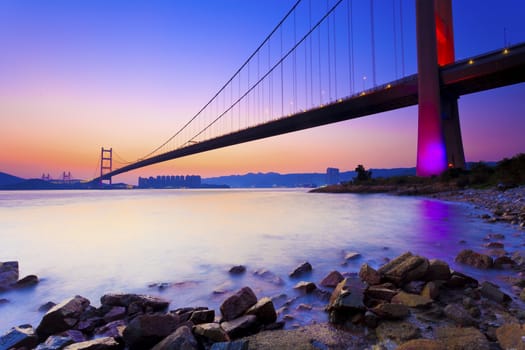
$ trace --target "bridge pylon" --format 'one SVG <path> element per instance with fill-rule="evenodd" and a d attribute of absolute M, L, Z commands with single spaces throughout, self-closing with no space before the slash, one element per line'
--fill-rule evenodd
<path fill-rule="evenodd" d="M 438 175 L 448 168 L 465 168 L 465 161 L 460 126 L 457 100 L 458 96 L 441 91 L 440 66 L 455 62 L 451 0 L 416 0 L 416 22 L 417 44 L 418 74 L 418 128 L 417 175 L 422 176 Z"/>
<path fill-rule="evenodd" d="M 103 146 L 101 149 L 100 174 L 100 183 L 104 185 L 104 181 L 106 181 L 106 184 L 112 185 L 112 181 L 111 177 L 105 179 L 103 176 L 108 173 L 112 172 L 112 148 L 106 149 Z"/>

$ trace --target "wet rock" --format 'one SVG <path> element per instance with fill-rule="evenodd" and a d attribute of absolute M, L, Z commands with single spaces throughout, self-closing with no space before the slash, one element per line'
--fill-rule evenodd
<path fill-rule="evenodd" d="M 50 310 L 50 309 L 56 305 L 56 303 L 50 301 L 40 306 L 38 309 L 39 312 L 46 312 Z"/>
<path fill-rule="evenodd" d="M 398 292 L 397 290 L 393 290 L 388 288 L 386 288 L 379 286 L 370 286 L 372 287 L 368 287 L 365 291 L 365 295 L 367 298 L 384 300 L 390 302 L 392 299 Z"/>
<path fill-rule="evenodd" d="M 205 323 L 209 323 L 214 321 L 215 317 L 215 311 L 213 310 L 197 310 L 192 312 L 190 317 L 189 320 L 190 321 L 195 325 Z"/>
<path fill-rule="evenodd" d="M 8 289 L 14 284 L 18 281 L 19 275 L 19 266 L 17 261 L 11 261 L 7 262 L 0 262 L 0 290 L 4 289 Z"/>
<path fill-rule="evenodd" d="M 401 285 L 412 281 L 421 279 L 426 275 L 429 265 L 429 260 L 423 257 L 416 256 L 409 252 L 407 252 L 397 257 L 381 267 L 378 271 L 382 277 L 388 281 L 391 281 L 397 285 Z"/>
<path fill-rule="evenodd" d="M 280 286 L 284 285 L 284 280 L 283 282 L 282 278 L 270 271 L 265 269 L 259 269 L 253 272 L 254 276 L 255 276 L 275 285 Z"/>
<path fill-rule="evenodd" d="M 451 272 L 448 263 L 438 259 L 429 259 L 429 267 L 427 272 L 425 276 L 425 281 L 444 280 L 449 280 L 451 277 Z"/>
<path fill-rule="evenodd" d="M 0 350 L 6 350 L 16 348 L 24 348 L 22 347 L 30 348 L 34 348 L 38 343 L 38 339 L 32 327 L 28 325 L 29 326 L 24 326 L 14 327 L 10 329 L 7 333 L 0 337 Z"/>
<path fill-rule="evenodd" d="M 300 304 L 296 307 L 296 310 L 301 311 L 309 311 L 313 309 L 312 305 L 302 303 Z"/>
<path fill-rule="evenodd" d="M 234 319 L 242 315 L 251 307 L 257 303 L 257 298 L 251 288 L 248 287 L 244 287 L 228 298 L 221 304 L 220 309 L 222 316 L 225 321 L 229 321 Z"/>
<path fill-rule="evenodd" d="M 383 341 L 392 340 L 399 344 L 407 341 L 412 339 L 419 338 L 421 333 L 420 329 L 414 325 L 408 322 L 402 321 L 382 321 L 376 329 L 376 334 L 379 339 Z"/>
<path fill-rule="evenodd" d="M 76 296 L 60 303 L 51 308 L 43 317 L 36 331 L 40 339 L 44 339 L 48 336 L 54 334 L 73 328 L 78 322 L 81 315 L 90 304 L 89 300 L 81 296 Z"/>
<path fill-rule="evenodd" d="M 511 298 L 506 294 L 501 291 L 498 286 L 486 281 L 484 281 L 481 285 L 480 289 L 481 295 L 491 300 L 501 303 L 507 302 L 511 300 Z"/>
<path fill-rule="evenodd" d="M 495 239 L 500 240 L 505 239 L 505 235 L 504 234 L 496 233 L 490 233 L 487 235 L 487 239 Z"/>
<path fill-rule="evenodd" d="M 255 315 L 260 323 L 264 324 L 268 324 L 272 323 L 276 321 L 277 317 L 276 311 L 273 303 L 271 299 L 267 297 L 263 297 L 245 313 L 251 315 Z"/>
<path fill-rule="evenodd" d="M 505 256 L 499 256 L 501 257 L 497 257 L 494 261 L 494 268 L 503 269 L 507 269 L 511 268 L 516 265 L 515 261 L 510 258 L 511 257 Z"/>
<path fill-rule="evenodd" d="M 379 319 L 377 315 L 370 311 L 366 311 L 364 315 L 364 324 L 369 328 L 375 329 L 378 325 L 379 323 Z"/>
<path fill-rule="evenodd" d="M 219 285 L 213 289 L 213 294 L 224 294 L 229 292 L 232 291 L 233 287 L 233 284 L 230 280 Z"/>
<path fill-rule="evenodd" d="M 35 350 L 60 350 L 67 346 L 68 345 L 72 344 L 75 342 L 70 337 L 58 336 L 49 336 L 44 343 L 42 343 L 37 346 Z"/>
<path fill-rule="evenodd" d="M 341 282 L 344 278 L 342 274 L 335 270 L 331 272 L 327 275 L 326 275 L 320 283 L 321 286 L 326 287 L 333 288 L 337 286 L 337 284 Z"/>
<path fill-rule="evenodd" d="M 409 311 L 408 307 L 402 304 L 388 303 L 383 303 L 385 304 L 380 304 L 370 310 L 380 317 L 386 319 L 400 319 L 405 317 L 409 315 Z"/>
<path fill-rule="evenodd" d="M 505 324 L 496 329 L 496 335 L 498 342 L 502 349 L 508 350 L 512 349 L 519 350 L 525 350 L 525 329 L 523 325 L 517 324 Z"/>
<path fill-rule="evenodd" d="M 89 333 L 93 332 L 96 328 L 102 326 L 105 322 L 103 318 L 99 317 L 91 317 L 80 321 L 75 325 L 75 329 L 85 333 Z"/>
<path fill-rule="evenodd" d="M 4 298 L 0 298 L 0 305 L 6 304 L 9 303 L 9 300 Z"/>
<path fill-rule="evenodd" d="M 205 324 L 196 325 L 193 329 L 194 334 L 201 336 L 214 342 L 225 342 L 231 340 L 227 334 L 221 327 L 218 323 L 207 323 Z"/>
<path fill-rule="evenodd" d="M 440 283 L 433 281 L 431 281 L 426 283 L 421 292 L 420 295 L 427 298 L 435 300 L 439 297 L 440 287 Z"/>
<path fill-rule="evenodd" d="M 177 350 L 181 349 L 188 350 L 196 350 L 200 349 L 199 345 L 197 341 L 192 333 L 191 329 L 187 326 L 181 326 L 174 332 L 168 336 L 159 343 L 152 348 L 152 350 Z"/>
<path fill-rule="evenodd" d="M 486 255 L 475 252 L 469 249 L 461 250 L 460 253 L 456 256 L 455 261 L 459 263 L 466 264 L 477 268 L 486 269 L 490 269 L 493 265 L 493 261 L 491 257 Z"/>
<path fill-rule="evenodd" d="M 432 339 L 413 339 L 400 345 L 396 350 L 447 350 L 444 344 L 440 341 Z"/>
<path fill-rule="evenodd" d="M 81 332 L 77 330 L 68 330 L 63 332 L 62 332 L 59 334 L 58 335 L 71 338 L 75 343 L 83 342 L 87 340 L 86 336 Z"/>
<path fill-rule="evenodd" d="M 238 275 L 242 274 L 246 272 L 246 267 L 242 265 L 238 265 L 234 266 L 229 269 L 229 273 L 234 275 Z"/>
<path fill-rule="evenodd" d="M 303 293 L 308 294 L 312 292 L 317 289 L 316 284 L 312 282 L 300 281 L 302 282 L 298 282 L 293 288 Z"/>
<path fill-rule="evenodd" d="M 13 286 L 15 288 L 25 288 L 32 287 L 38 284 L 39 280 L 37 276 L 35 275 L 29 275 L 17 281 Z"/>
<path fill-rule="evenodd" d="M 372 285 L 376 285 L 380 283 L 381 279 L 379 272 L 374 269 L 367 264 L 365 263 L 366 264 L 362 264 L 359 272 L 359 276 L 361 280 L 372 286 Z"/>
<path fill-rule="evenodd" d="M 444 312 L 447 317 L 455 322 L 457 325 L 465 327 L 466 326 L 473 326 L 477 325 L 477 321 L 473 318 L 471 316 L 463 307 L 457 304 L 449 304 L 444 308 Z"/>
<path fill-rule="evenodd" d="M 471 277 L 457 271 L 453 271 L 450 280 L 446 282 L 446 286 L 450 288 L 460 288 L 468 286 L 474 288 L 478 287 L 478 281 L 475 279 Z"/>
<path fill-rule="evenodd" d="M 137 310 L 140 309 L 144 311 L 153 311 L 151 312 L 164 311 L 168 306 L 170 302 L 162 298 L 147 295 L 131 294 L 107 294 L 102 296 L 100 301 L 102 306 L 122 306 L 127 308 L 129 314 L 129 309 L 132 303 L 136 311 Z"/>
<path fill-rule="evenodd" d="M 289 275 L 292 278 L 297 278 L 302 276 L 312 271 L 312 267 L 310 263 L 308 262 L 304 262 L 295 268 Z"/>
<path fill-rule="evenodd" d="M 123 333 L 127 323 L 123 320 L 117 320 L 106 324 L 94 330 L 94 337 L 112 337 L 116 339 L 123 339 Z"/>
<path fill-rule="evenodd" d="M 240 339 L 232 342 L 226 342 L 214 343 L 211 348 L 210 350 L 248 350 L 249 348 L 249 341 L 244 339 Z"/>
<path fill-rule="evenodd" d="M 519 251 L 515 251 L 512 256 L 512 260 L 515 261 L 516 264 L 520 266 L 525 265 L 525 250 L 521 250 Z"/>
<path fill-rule="evenodd" d="M 480 331 L 475 328 L 471 327 L 457 328 L 459 327 L 441 327 L 436 329 L 435 333 L 436 339 L 442 342 L 445 346 L 447 350 L 463 350 L 467 349 L 478 350 L 489 350 L 489 344 L 487 339 Z"/>
<path fill-rule="evenodd" d="M 121 349 L 121 345 L 113 338 L 109 337 L 105 337 L 103 338 L 99 338 L 79 343 L 72 344 L 65 347 L 64 350 L 110 350 Z"/>
<path fill-rule="evenodd" d="M 403 291 L 401 291 L 392 298 L 391 302 L 405 305 L 409 307 L 419 308 L 428 306 L 433 303 L 432 299 L 416 294 L 407 293 Z"/>
<path fill-rule="evenodd" d="M 405 292 L 415 294 L 420 294 L 422 291 L 425 284 L 425 281 L 412 281 L 402 286 L 402 288 Z"/>
<path fill-rule="evenodd" d="M 222 328 L 228 335 L 230 339 L 234 339 L 249 335 L 254 333 L 254 331 L 258 325 L 257 318 L 255 315 L 245 315 L 230 321 L 223 322 L 220 324 Z"/>
<path fill-rule="evenodd" d="M 365 311 L 365 306 L 363 302 L 364 298 L 364 285 L 358 280 L 353 280 L 346 278 L 337 285 L 331 296 L 327 309 L 330 314 L 330 321 L 334 323 L 340 323 L 351 317 L 355 314 L 360 313 Z"/>
<path fill-rule="evenodd" d="M 483 245 L 483 246 L 487 248 L 492 248 L 499 249 L 504 248 L 504 244 L 500 242 L 489 242 Z"/>
<path fill-rule="evenodd" d="M 346 261 L 351 260 L 353 260 L 358 258 L 362 255 L 360 253 L 356 252 L 350 252 L 346 253 L 344 258 Z"/>
<path fill-rule="evenodd" d="M 126 308 L 122 306 L 114 306 L 104 315 L 103 320 L 107 323 L 120 319 L 124 318 L 126 314 Z"/>
<path fill-rule="evenodd" d="M 179 318 L 177 315 L 169 314 L 147 314 L 137 316 L 128 324 L 123 333 L 123 337 L 126 344 L 130 350 L 150 348 L 167 336 L 176 330 L 179 323 Z"/>

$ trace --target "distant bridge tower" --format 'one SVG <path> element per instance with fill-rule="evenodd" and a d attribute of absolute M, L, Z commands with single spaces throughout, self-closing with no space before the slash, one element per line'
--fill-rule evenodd
<path fill-rule="evenodd" d="M 103 176 L 107 173 L 111 172 L 112 170 L 112 148 L 106 150 L 103 146 L 101 149 L 100 174 L 100 181 L 101 185 L 105 181 L 107 181 L 107 184 L 112 184 L 112 180 L 111 177 L 104 179 Z"/>
<path fill-rule="evenodd" d="M 417 175 L 422 176 L 436 175 L 451 167 L 458 168 L 465 168 L 465 161 L 460 127 L 457 101 L 458 97 L 441 91 L 439 67 L 455 61 L 454 48 L 454 40 L 452 22 L 452 7 L 451 0 L 416 0 L 416 22 L 417 44 L 418 74 L 418 139 L 417 162 Z"/>
<path fill-rule="evenodd" d="M 63 183 L 67 183 L 71 182 L 72 179 L 71 172 L 67 172 L 67 174 L 64 170 L 62 178 Z"/>

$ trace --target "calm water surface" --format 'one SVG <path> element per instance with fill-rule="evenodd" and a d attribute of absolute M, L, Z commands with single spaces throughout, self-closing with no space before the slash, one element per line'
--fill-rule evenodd
<path fill-rule="evenodd" d="M 464 239 L 475 247 L 480 247 L 482 238 L 491 232 L 505 233 L 509 238 L 514 230 L 508 226 L 485 224 L 476 217 L 479 213 L 468 205 L 417 198 L 379 195 L 327 194 L 310 194 L 303 190 L 134 190 L 130 191 L 46 191 L 0 192 L 0 261 L 19 260 L 21 275 L 36 274 L 42 280 L 35 288 L 0 294 L 11 302 L 0 306 L 0 333 L 7 331 L 11 326 L 26 323 L 37 325 L 43 314 L 36 309 L 47 301 L 57 302 L 78 294 L 85 296 L 96 306 L 100 306 L 99 297 L 108 292 L 134 292 L 158 295 L 171 300 L 170 308 L 205 305 L 217 309 L 227 294 L 216 294 L 214 290 L 233 291 L 245 285 L 251 286 L 259 297 L 286 294 L 290 298 L 298 295 L 292 288 L 297 281 L 286 276 L 298 264 L 308 259 L 315 271 L 305 279 L 318 283 L 330 270 L 337 269 L 341 272 L 357 272 L 364 261 L 377 268 L 387 259 L 409 250 L 431 258 L 442 258 L 453 265 L 453 258 L 463 246 L 457 243 Z M 296 301 L 313 303 L 314 312 L 294 311 L 297 323 L 324 321 L 323 302 L 303 298 Z M 284 284 L 279 286 L 271 281 L 252 275 L 256 269 L 266 269 L 282 278 Z M 247 273 L 239 277 L 231 277 L 226 270 L 237 264 L 247 265 Z M 344 252 L 358 251 L 363 256 L 343 266 Z M 171 283 L 169 288 L 148 287 L 155 283 Z M 480 271 L 467 271 L 481 278 Z"/>

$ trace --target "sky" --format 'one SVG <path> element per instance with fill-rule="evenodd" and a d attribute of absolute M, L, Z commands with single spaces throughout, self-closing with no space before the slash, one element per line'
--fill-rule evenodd
<path fill-rule="evenodd" d="M 58 179 L 64 170 L 77 178 L 94 178 L 99 172 L 101 147 L 113 148 L 115 164 L 140 158 L 162 144 L 201 109 L 252 53 L 294 4 L 296 0 L 191 0 L 112 1 L 102 0 L 0 0 L 0 171 L 27 178 L 39 177 L 45 172 Z M 324 172 L 328 166 L 352 171 L 358 163 L 372 168 L 415 167 L 417 142 L 417 106 L 402 109 L 212 151 L 150 166 L 115 177 L 114 182 L 136 183 L 139 176 L 198 174 L 205 177 L 252 172 Z M 493 161 L 525 151 L 525 83 L 461 97 L 458 103 L 466 161 Z M 453 9 L 456 59 L 461 59 L 525 41 L 525 2 L 521 0 L 453 0 Z M 416 72 L 414 0 L 375 0 L 374 5 L 374 33 L 377 83 L 384 83 Z M 353 47 L 355 60 L 354 86 L 349 88 L 348 94 L 372 87 L 370 8 L 369 0 L 352 0 Z M 338 39 L 332 39 L 333 61 L 339 72 L 332 70 L 335 89 L 343 96 L 343 86 L 349 82 L 350 65 L 343 64 L 345 52 L 350 52 L 344 39 L 348 32 L 346 13 L 350 0 L 343 0 L 328 27 Z M 283 26 L 284 46 L 309 25 L 309 8 L 313 8 L 314 22 L 318 13 L 334 4 L 335 0 L 303 0 L 296 16 Z M 269 51 L 278 56 L 279 36 L 271 38 Z M 255 80 L 257 66 L 252 61 L 248 78 Z M 308 84 L 308 73 L 301 77 L 301 67 L 297 84 Z M 241 74 L 238 85 L 245 84 L 246 76 Z M 400 6 L 403 19 L 401 30 Z"/>

